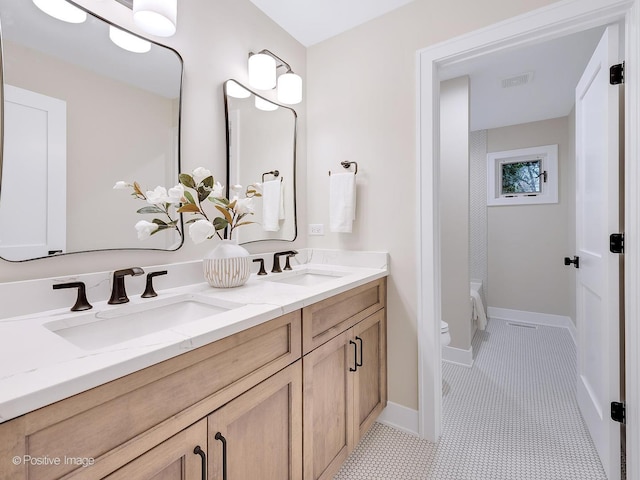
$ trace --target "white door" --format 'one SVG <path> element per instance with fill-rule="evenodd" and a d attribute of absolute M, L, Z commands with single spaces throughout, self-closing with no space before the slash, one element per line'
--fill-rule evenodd
<path fill-rule="evenodd" d="M 580 409 L 597 449 L 609 480 L 620 480 L 620 425 L 610 419 L 610 402 L 620 400 L 619 311 L 620 302 L 619 265 L 620 257 L 609 252 L 609 234 L 619 232 L 619 95 L 621 86 L 609 85 L 609 66 L 619 63 L 618 26 L 609 26 L 605 32 L 576 88 L 576 242 L 579 267 L 577 271 L 577 284 L 578 378 L 577 393 Z"/>
<path fill-rule="evenodd" d="M 0 257 L 10 260 L 20 260 L 46 256 L 51 252 L 66 252 L 66 102 L 61 100 L 9 85 L 4 86 L 4 138 L 2 188 L 0 195 Z"/>

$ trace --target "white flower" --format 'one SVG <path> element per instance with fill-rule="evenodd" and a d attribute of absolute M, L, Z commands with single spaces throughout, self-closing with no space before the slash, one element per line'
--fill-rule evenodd
<path fill-rule="evenodd" d="M 210 197 L 218 198 L 222 198 L 224 195 L 224 186 L 221 185 L 220 182 L 216 182 L 213 187 L 211 194 L 210 192 Z"/>
<path fill-rule="evenodd" d="M 156 204 L 167 203 L 169 202 L 169 198 L 167 194 L 166 188 L 161 186 L 157 186 L 153 191 L 146 191 L 147 202 L 150 204 Z"/>
<path fill-rule="evenodd" d="M 243 190 L 243 186 L 238 184 L 230 186 L 230 193 L 231 197 L 230 200 L 233 201 L 234 199 L 238 199 L 240 194 Z"/>
<path fill-rule="evenodd" d="M 194 169 L 192 175 L 194 179 L 194 182 L 197 184 L 204 179 L 212 175 L 211 171 L 207 169 L 202 167 L 197 167 L 199 168 Z"/>
<path fill-rule="evenodd" d="M 236 204 L 235 209 L 236 213 L 240 215 L 253 213 L 254 211 L 253 203 L 252 198 L 244 198 L 236 200 Z"/>
<path fill-rule="evenodd" d="M 135 229 L 137 230 L 138 240 L 144 240 L 148 238 L 158 229 L 158 225 L 154 223 L 143 220 L 139 220 L 135 225 Z"/>
<path fill-rule="evenodd" d="M 124 181 L 117 181 L 113 188 L 114 189 L 126 189 L 131 186 L 126 182 Z"/>
<path fill-rule="evenodd" d="M 190 225 L 189 230 L 189 235 L 192 241 L 196 244 L 201 243 L 207 239 L 211 238 L 215 233 L 215 228 L 212 223 L 204 219 L 200 219 Z"/>
<path fill-rule="evenodd" d="M 181 199 L 183 198 L 184 194 L 184 187 L 181 183 L 176 185 L 168 190 L 168 195 L 167 202 L 172 204 L 181 203 Z"/>

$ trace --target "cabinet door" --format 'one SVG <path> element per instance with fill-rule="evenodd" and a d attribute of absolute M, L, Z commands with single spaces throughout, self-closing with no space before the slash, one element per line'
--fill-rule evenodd
<path fill-rule="evenodd" d="M 354 411 L 356 444 L 371 426 L 387 404 L 386 353 L 386 327 L 385 308 L 367 318 L 353 327 L 354 338 L 358 349 L 358 365 L 354 385 Z"/>
<path fill-rule="evenodd" d="M 111 480 L 206 480 L 206 461 L 204 456 L 207 446 L 207 429 L 206 420 L 202 420 L 173 436 L 105 478 Z M 200 447 L 202 455 L 195 453 L 196 447 Z"/>
<path fill-rule="evenodd" d="M 209 479 L 216 480 L 272 479 L 277 480 L 291 479 L 300 480 L 302 476 L 302 363 L 298 361 L 258 385 L 208 416 L 209 464 Z"/>
<path fill-rule="evenodd" d="M 350 343 L 352 332 L 348 330 L 312 351 L 303 357 L 304 419 L 303 423 L 304 439 L 304 477 L 308 480 L 331 478 L 343 463 L 354 446 L 353 398 L 353 382 L 355 366 L 355 345 Z"/>

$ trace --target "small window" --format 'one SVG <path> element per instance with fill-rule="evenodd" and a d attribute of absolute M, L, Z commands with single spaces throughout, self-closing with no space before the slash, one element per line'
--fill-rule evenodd
<path fill-rule="evenodd" d="M 488 205 L 540 204 L 545 203 L 557 203 L 558 199 L 557 188 L 557 145 L 549 145 L 524 149 L 489 153 L 487 157 L 488 161 Z"/>

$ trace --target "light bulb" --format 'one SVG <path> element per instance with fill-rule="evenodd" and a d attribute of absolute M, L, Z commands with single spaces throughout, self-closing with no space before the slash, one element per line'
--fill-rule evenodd
<path fill-rule="evenodd" d="M 122 48 L 131 52 L 138 53 L 145 53 L 151 50 L 151 43 L 116 27 L 110 25 L 109 30 L 109 37 L 113 43 Z"/>
<path fill-rule="evenodd" d="M 177 13 L 177 0 L 133 0 L 133 16 L 135 24 L 148 33 L 154 35 L 162 37 L 169 37 L 176 33 Z"/>
<path fill-rule="evenodd" d="M 274 88 L 276 85 L 276 62 L 274 58 L 266 54 L 260 54 L 262 53 L 249 56 L 248 66 L 249 82 L 252 87 L 262 90 L 268 90 Z"/>
<path fill-rule="evenodd" d="M 33 0 L 33 2 L 40 10 L 57 19 L 70 23 L 82 23 L 86 20 L 87 16 L 86 12 L 71 4 L 64 0 Z"/>
<path fill-rule="evenodd" d="M 296 104 L 301 102 L 302 98 L 302 80 L 300 76 L 292 72 L 288 72 L 278 77 L 277 85 L 277 93 L 278 101 L 285 104 Z"/>
<path fill-rule="evenodd" d="M 236 98 L 248 98 L 251 94 L 251 92 L 244 88 L 244 87 L 233 81 L 228 81 L 226 84 L 226 91 L 229 96 Z"/>
<path fill-rule="evenodd" d="M 278 105 L 269 101 L 263 99 L 263 98 L 256 96 L 255 99 L 255 107 L 261 110 L 266 111 L 274 111 L 278 109 Z"/>

